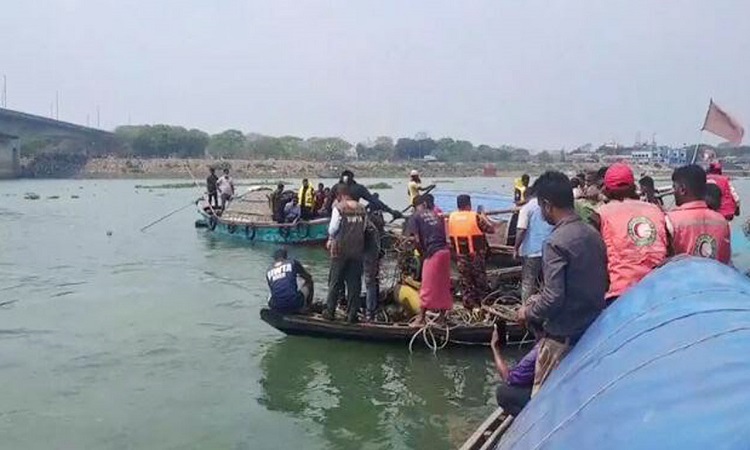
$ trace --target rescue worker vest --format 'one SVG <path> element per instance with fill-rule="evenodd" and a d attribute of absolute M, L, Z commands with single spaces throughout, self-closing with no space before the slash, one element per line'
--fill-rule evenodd
<path fill-rule="evenodd" d="M 310 186 L 303 186 L 299 189 L 298 196 L 298 201 L 301 207 L 308 208 L 313 208 L 314 204 L 314 189 Z"/>
<path fill-rule="evenodd" d="M 626 199 L 622 201 L 613 201 L 599 207 L 598 213 L 600 218 L 601 234 L 606 246 L 608 262 L 609 290 L 605 296 L 607 299 L 620 296 L 629 288 L 634 285 L 667 258 L 667 237 L 665 215 L 658 206 L 637 200 Z"/>
<path fill-rule="evenodd" d="M 457 211 L 450 213 L 448 221 L 448 234 L 451 244 L 457 255 L 473 255 L 479 250 L 483 250 L 485 245 L 484 238 L 484 232 L 478 227 L 478 214 L 473 211 Z"/>
<path fill-rule="evenodd" d="M 707 181 L 716 184 L 719 188 L 721 192 L 721 200 L 720 207 L 718 212 L 728 220 L 732 220 L 736 210 L 736 203 L 732 194 L 728 178 L 725 176 L 717 174 L 707 174 Z"/>
<path fill-rule="evenodd" d="M 726 219 L 719 213 L 708 208 L 705 201 L 694 201 L 686 203 L 667 213 L 667 216 L 672 227 L 672 238 L 673 248 L 676 254 L 686 254 L 715 259 L 725 264 L 729 264 L 731 259 L 730 226 Z"/>
<path fill-rule="evenodd" d="M 362 258 L 364 251 L 366 223 L 367 222 L 365 207 L 353 200 L 348 200 L 344 202 L 339 202 L 334 206 L 338 209 L 341 219 L 339 229 L 334 240 L 336 246 L 335 255 L 343 257 L 351 257 Z"/>

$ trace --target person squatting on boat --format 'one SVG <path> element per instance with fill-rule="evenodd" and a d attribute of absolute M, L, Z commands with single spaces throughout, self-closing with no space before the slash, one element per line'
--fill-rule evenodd
<path fill-rule="evenodd" d="M 417 196 L 413 202 L 417 212 L 412 215 L 407 226 L 407 233 L 415 244 L 423 260 L 421 272 L 420 299 L 420 314 L 415 326 L 423 325 L 426 321 L 426 311 L 438 311 L 440 321 L 445 312 L 453 308 L 453 297 L 451 291 L 451 256 L 445 233 L 445 224 L 443 218 L 436 213 L 429 201 L 431 196 L 427 194 Z"/>
<path fill-rule="evenodd" d="M 269 309 L 283 313 L 295 313 L 309 307 L 314 295 L 314 285 L 313 278 L 305 268 L 295 259 L 289 260 L 286 248 L 279 248 L 273 253 L 274 262 L 266 273 L 266 279 L 270 290 Z M 298 277 L 304 281 L 298 289 Z"/>
<path fill-rule="evenodd" d="M 525 192 L 528 199 L 526 204 L 522 206 L 518 214 L 514 251 L 514 259 L 522 258 L 521 297 L 522 303 L 526 302 L 531 295 L 536 293 L 540 287 L 542 271 L 542 246 L 552 232 L 552 227 L 544 218 L 536 196 L 536 182 Z"/>
<path fill-rule="evenodd" d="M 323 316 L 329 320 L 335 320 L 335 313 L 341 292 L 345 289 L 347 305 L 347 321 L 356 324 L 358 315 L 363 267 L 363 257 L 365 242 L 365 233 L 367 226 L 367 217 L 365 207 L 354 199 L 350 191 L 350 185 L 340 183 L 336 186 L 337 200 L 334 205 L 329 227 L 329 237 L 326 246 L 330 253 L 329 287 L 326 310 Z"/>
<path fill-rule="evenodd" d="M 495 396 L 498 404 L 504 411 L 513 416 L 517 416 L 530 400 L 534 383 L 535 368 L 540 344 L 536 343 L 533 347 L 513 368 L 509 368 L 501 353 L 501 342 L 497 328 L 494 328 L 490 344 L 496 369 L 501 381 L 496 388 Z"/>
<path fill-rule="evenodd" d="M 535 366 L 532 396 L 536 394 L 549 375 L 605 307 L 604 295 L 607 289 L 607 253 L 601 235 L 593 228 L 583 222 L 574 210 L 574 200 L 570 181 L 563 173 L 551 171 L 543 173 L 536 182 L 536 194 L 545 220 L 555 228 L 544 244 L 542 255 L 543 273 L 543 288 L 539 294 L 532 295 L 518 311 L 517 316 L 518 323 L 529 324 L 539 332 L 538 355 Z"/>
<path fill-rule="evenodd" d="M 495 233 L 495 226 L 485 215 L 472 211 L 471 199 L 469 195 L 463 194 L 457 197 L 457 203 L 458 211 L 450 213 L 448 220 L 448 232 L 451 245 L 455 254 L 459 278 L 458 282 L 464 306 L 470 309 L 478 307 L 489 291 L 489 287 L 486 272 L 486 258 L 488 247 L 485 233 Z"/>
<path fill-rule="evenodd" d="M 659 206 L 641 201 L 636 191 L 635 180 L 633 173 L 629 166 L 623 163 L 616 163 L 607 170 L 604 179 L 604 193 L 610 201 L 602 205 L 591 216 L 590 220 L 600 231 L 606 245 L 610 286 L 606 296 L 608 304 L 614 301 L 664 261 L 668 254 L 668 243 L 666 225 L 666 216 Z"/>

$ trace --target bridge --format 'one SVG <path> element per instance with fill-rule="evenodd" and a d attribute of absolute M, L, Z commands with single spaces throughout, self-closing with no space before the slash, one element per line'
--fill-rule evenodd
<path fill-rule="evenodd" d="M 98 129 L 4 108 L 0 108 L 0 178 L 11 178 L 19 176 L 21 148 L 25 154 L 28 150 L 33 154 L 40 153 L 60 153 L 90 156 L 108 153 L 117 148 L 117 142 L 114 133 Z"/>

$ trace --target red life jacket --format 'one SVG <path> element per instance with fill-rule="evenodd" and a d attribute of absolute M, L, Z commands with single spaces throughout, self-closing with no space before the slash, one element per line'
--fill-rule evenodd
<path fill-rule="evenodd" d="M 607 249 L 609 280 L 610 286 L 605 298 L 619 297 L 630 287 L 638 282 L 667 258 L 667 240 L 665 215 L 656 205 L 636 200 L 627 199 L 622 201 L 613 201 L 600 207 L 598 211 L 601 225 L 601 233 Z"/>
<path fill-rule="evenodd" d="M 736 203 L 732 194 L 730 186 L 729 179 L 725 176 L 717 174 L 707 174 L 707 181 L 716 184 L 719 188 L 721 192 L 721 204 L 718 212 L 722 214 L 727 220 L 732 220 L 736 210 Z"/>
<path fill-rule="evenodd" d="M 673 247 L 676 254 L 686 254 L 715 259 L 725 264 L 730 264 L 731 258 L 730 227 L 728 221 L 719 213 L 708 208 L 705 201 L 692 201 L 684 204 L 667 213 L 668 218 L 672 228 L 671 232 Z"/>

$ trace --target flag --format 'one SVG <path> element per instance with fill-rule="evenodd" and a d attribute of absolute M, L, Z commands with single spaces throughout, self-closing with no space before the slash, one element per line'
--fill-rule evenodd
<path fill-rule="evenodd" d="M 744 128 L 736 120 L 723 110 L 711 100 L 702 129 L 725 139 L 735 145 L 739 145 L 743 139 L 744 133 Z"/>

